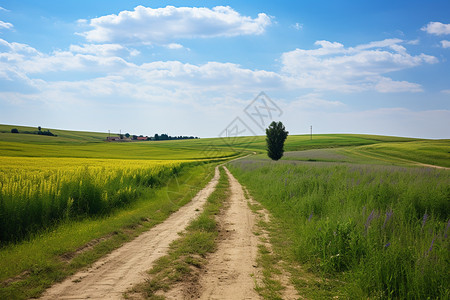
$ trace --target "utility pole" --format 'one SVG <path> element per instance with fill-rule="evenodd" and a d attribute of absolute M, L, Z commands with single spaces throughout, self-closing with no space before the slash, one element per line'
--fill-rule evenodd
<path fill-rule="evenodd" d="M 108 136 L 110 139 L 110 130 L 108 130 Z"/>
<path fill-rule="evenodd" d="M 312 140 L 312 124 L 310 127 L 310 140 Z"/>

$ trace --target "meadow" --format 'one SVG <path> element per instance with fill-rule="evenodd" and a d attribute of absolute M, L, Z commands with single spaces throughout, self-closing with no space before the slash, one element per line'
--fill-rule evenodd
<path fill-rule="evenodd" d="M 348 296 L 390 298 L 448 298 L 449 231 L 450 180 L 448 170 L 410 166 L 424 164 L 448 167 L 450 148 L 448 140 L 427 140 L 369 135 L 335 134 L 314 135 L 312 141 L 309 135 L 288 136 L 285 147 L 287 155 L 277 163 L 265 159 L 265 137 L 209 138 L 194 140 L 105 143 L 107 134 L 49 129 L 58 136 L 10 133 L 12 128 L 18 128 L 20 132 L 37 130 L 30 127 L 0 125 L 0 299 L 37 297 L 45 288 L 80 269 L 158 223 L 187 202 L 211 177 L 214 166 L 218 163 L 255 153 L 250 157 L 232 163 L 230 169 L 255 198 L 274 215 L 273 226 L 279 229 L 273 238 L 274 250 L 278 249 L 283 260 L 308 266 L 308 270 L 325 278 L 339 278 L 340 283 L 333 287 Z M 299 277 L 294 277 L 295 286 L 308 296 L 307 284 Z M 315 292 L 328 290 L 314 286 L 309 297 L 329 297 Z"/>
<path fill-rule="evenodd" d="M 274 231 L 273 241 L 281 252 L 282 259 L 292 264 L 300 264 L 318 276 L 330 279 L 339 278 L 339 284 L 326 287 L 330 290 L 339 290 L 344 297 L 355 298 L 381 298 L 448 299 L 450 277 L 448 271 L 450 256 L 450 244 L 448 236 L 450 228 L 450 172 L 431 168 L 404 167 L 375 164 L 363 164 L 345 161 L 346 156 L 318 150 L 319 154 L 309 151 L 309 157 L 321 157 L 322 161 L 302 159 L 307 161 L 289 160 L 296 153 L 287 153 L 286 160 L 274 162 L 261 158 L 249 158 L 231 163 L 230 171 L 248 188 L 251 195 L 272 213 L 274 226 L 279 229 Z M 317 286 L 310 289 L 311 294 L 307 294 L 309 284 L 302 274 L 292 279 L 298 290 L 313 298 L 327 297 L 331 294 L 318 294 Z"/>

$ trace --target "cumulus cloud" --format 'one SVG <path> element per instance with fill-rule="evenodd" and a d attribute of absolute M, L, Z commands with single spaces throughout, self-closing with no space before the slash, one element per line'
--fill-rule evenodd
<path fill-rule="evenodd" d="M 430 34 L 437 35 L 445 35 L 450 34 L 450 24 L 446 24 L 439 22 L 430 22 L 425 26 L 420 29 Z"/>
<path fill-rule="evenodd" d="M 169 6 L 154 9 L 149 7 L 138 6 L 132 11 L 123 11 L 116 15 L 114 14 L 103 16 L 89 20 L 82 20 L 78 23 L 87 25 L 94 29 L 79 33 L 89 41 L 94 42 L 129 42 L 162 43 L 182 38 L 196 38 L 227 37 L 243 35 L 255 35 L 262 34 L 267 26 L 271 25 L 271 20 L 269 16 L 263 13 L 258 14 L 258 18 L 253 18 L 241 15 L 230 7 L 226 6 L 218 6 L 211 9 L 203 7 L 177 7 Z"/>
<path fill-rule="evenodd" d="M 290 93 L 298 93 L 305 89 L 312 89 L 316 91 L 295 99 L 293 105 L 310 110 L 337 109 L 346 106 L 341 102 L 324 98 L 321 93 L 331 90 L 341 92 L 376 91 L 385 93 L 396 92 L 419 92 L 423 90 L 419 84 L 391 79 L 386 73 L 414 67 L 422 64 L 438 62 L 435 57 L 422 54 L 413 56 L 408 53 L 403 40 L 393 39 L 374 42 L 353 47 L 347 47 L 340 43 L 321 40 L 315 43 L 317 49 L 308 50 L 300 49 L 284 53 L 281 58 L 282 68 L 278 71 L 271 71 L 250 69 L 234 63 L 210 62 L 202 64 L 193 64 L 176 61 L 155 61 L 137 64 L 129 61 L 135 50 L 116 43 L 71 45 L 69 49 L 43 53 L 26 44 L 9 42 L 0 38 L 0 99 L 28 99 L 28 101 L 53 101 L 57 103 L 71 101 L 112 102 L 154 103 L 182 103 L 188 105 L 198 105 L 212 101 L 221 103 L 227 99 L 249 99 L 261 90 L 272 91 L 286 91 Z M 183 46 L 175 43 L 165 43 L 166 47 L 177 49 Z M 62 74 L 61 79 L 56 79 L 55 74 Z"/>
<path fill-rule="evenodd" d="M 72 46 L 72 51 L 63 51 L 59 50 L 49 54 L 45 54 L 28 45 L 20 43 L 10 43 L 0 38 L 0 63 L 2 61 L 10 67 L 24 74 L 45 74 L 51 72 L 84 71 L 87 75 L 91 72 L 108 72 L 113 71 L 118 72 L 133 65 L 122 58 L 117 56 L 103 56 L 101 52 L 108 53 L 107 46 L 101 51 L 102 47 L 95 47 L 100 45 L 96 45 Z M 120 47 L 111 47 L 110 51 L 115 48 L 117 51 Z"/>
<path fill-rule="evenodd" d="M 13 28 L 13 24 L 6 22 L 4 22 L 0 20 L 0 29 L 9 29 Z"/>
<path fill-rule="evenodd" d="M 337 90 L 343 92 L 351 92 L 369 90 L 375 90 L 381 92 L 418 92 L 422 90 L 420 85 L 403 81 L 397 82 L 383 75 L 388 73 L 414 67 L 426 63 L 432 64 L 438 62 L 437 58 L 424 54 L 414 56 L 409 54 L 400 39 L 388 39 L 381 41 L 377 41 L 348 48 L 339 42 L 319 41 L 315 43 L 319 48 L 310 50 L 298 49 L 283 53 L 281 59 L 283 67 L 282 72 L 290 77 L 291 83 L 304 88 L 313 88 L 323 90 Z"/>
<path fill-rule="evenodd" d="M 450 48 L 450 41 L 446 40 L 442 40 L 441 43 L 442 47 L 445 48 Z"/>

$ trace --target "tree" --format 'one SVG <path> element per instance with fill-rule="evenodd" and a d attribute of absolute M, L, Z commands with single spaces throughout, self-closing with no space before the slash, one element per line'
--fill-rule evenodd
<path fill-rule="evenodd" d="M 41 126 L 38 126 L 38 131 L 41 131 Z"/>
<path fill-rule="evenodd" d="M 284 150 L 284 143 L 288 135 L 288 131 L 286 131 L 284 126 L 281 121 L 279 122 L 272 122 L 266 130 L 266 137 L 268 156 L 273 160 L 279 160 L 283 156 Z"/>
<path fill-rule="evenodd" d="M 125 135 L 126 138 L 129 138 L 130 136 L 129 132 L 128 134 L 127 132 Z"/>
<path fill-rule="evenodd" d="M 19 132 L 17 128 L 13 128 L 12 130 L 11 128 L 11 133 L 19 133 Z"/>

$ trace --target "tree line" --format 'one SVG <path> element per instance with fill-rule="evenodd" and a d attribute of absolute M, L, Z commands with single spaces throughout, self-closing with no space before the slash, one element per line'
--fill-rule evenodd
<path fill-rule="evenodd" d="M 38 126 L 38 131 L 24 131 L 18 132 L 20 131 L 16 128 L 11 129 L 11 133 L 16 133 L 16 134 L 20 133 L 25 134 L 35 134 L 39 135 L 54 136 L 58 136 L 49 131 L 51 130 L 45 130 L 47 131 L 42 130 L 41 126 Z"/>

